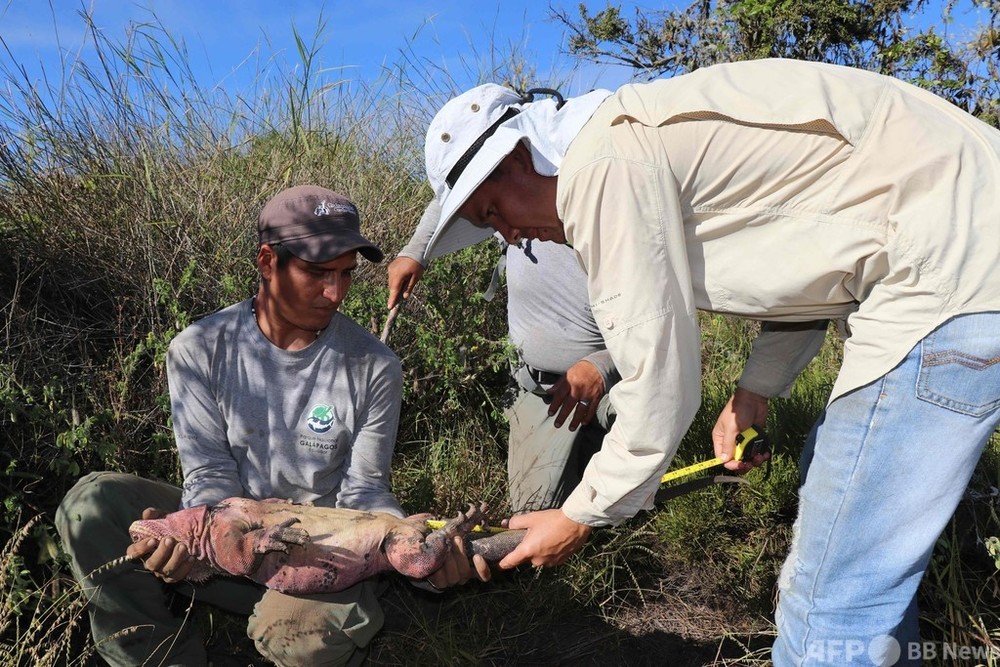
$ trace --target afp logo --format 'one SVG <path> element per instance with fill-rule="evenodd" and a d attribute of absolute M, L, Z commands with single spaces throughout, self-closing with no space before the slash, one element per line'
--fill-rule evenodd
<path fill-rule="evenodd" d="M 324 404 L 318 404 L 312 408 L 306 423 L 307 427 L 314 432 L 320 434 L 328 432 L 331 428 L 336 417 L 333 406 Z"/>

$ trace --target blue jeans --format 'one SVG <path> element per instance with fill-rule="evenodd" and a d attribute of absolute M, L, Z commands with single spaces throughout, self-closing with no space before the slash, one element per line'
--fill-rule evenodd
<path fill-rule="evenodd" d="M 803 481 L 792 546 L 779 578 L 778 637 L 772 651 L 775 666 L 831 664 L 874 665 L 921 664 L 915 595 L 937 539 L 957 507 L 986 443 L 1000 421 L 1000 313 L 980 313 L 952 318 L 921 341 L 898 366 L 877 381 L 833 400 L 812 430 L 803 455 Z"/>

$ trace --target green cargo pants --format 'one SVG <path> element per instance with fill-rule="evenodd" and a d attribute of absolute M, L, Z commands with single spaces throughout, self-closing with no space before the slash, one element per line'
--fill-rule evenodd
<path fill-rule="evenodd" d="M 509 424 L 508 453 L 508 478 L 512 510 L 516 513 L 560 507 L 582 478 L 583 472 L 591 456 L 600 449 L 605 435 L 614 417 L 613 408 L 607 395 L 602 398 L 597 413 L 591 423 L 583 425 L 574 432 L 569 430 L 568 422 L 558 429 L 554 425 L 554 418 L 548 415 L 549 404 L 541 394 L 521 389 L 513 404 L 504 411 Z"/>

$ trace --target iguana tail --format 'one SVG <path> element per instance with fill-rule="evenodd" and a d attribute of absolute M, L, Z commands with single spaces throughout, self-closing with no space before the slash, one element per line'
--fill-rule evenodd
<path fill-rule="evenodd" d="M 471 556 L 477 554 L 481 555 L 489 562 L 494 563 L 500 561 L 520 544 L 527 532 L 526 528 L 492 533 L 475 533 L 471 532 L 466 535 L 466 551 Z"/>
<path fill-rule="evenodd" d="M 138 557 L 131 557 L 127 555 L 123 555 L 108 562 L 94 569 L 84 577 L 85 581 L 89 581 L 93 584 L 98 584 L 96 578 L 106 574 L 123 566 L 129 563 L 140 560 Z"/>

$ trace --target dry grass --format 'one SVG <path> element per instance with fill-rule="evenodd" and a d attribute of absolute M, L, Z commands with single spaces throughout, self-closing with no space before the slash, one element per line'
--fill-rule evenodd
<path fill-rule="evenodd" d="M 113 43 L 89 25 L 103 64 L 77 70 L 55 90 L 37 89 L 8 65 L 0 98 L 0 484 L 3 494 L 1 534 L 9 537 L 0 556 L 0 660 L 7 664 L 84 664 L 93 650 L 87 638 L 82 596 L 46 547 L 53 540 L 48 518 L 65 491 L 84 471 L 114 469 L 178 481 L 162 363 L 167 343 L 188 323 L 253 291 L 253 223 L 266 197 L 287 185 L 316 181 L 341 191 L 359 203 L 366 230 L 391 255 L 404 244 L 430 194 L 422 178 L 420 148 L 428 115 L 452 89 L 447 74 L 409 56 L 391 76 L 368 87 L 317 71 L 314 44 L 302 37 L 299 67 L 262 73 L 252 90 L 232 95 L 199 89 L 168 31 L 154 22 L 137 28 L 123 43 Z M 798 448 L 831 387 L 841 348 L 833 339 L 798 382 L 792 399 L 776 405 L 768 427 L 778 451 L 771 477 L 748 490 L 710 489 L 598 535 L 565 567 L 537 572 L 527 569 L 432 599 L 395 580 L 386 603 L 390 622 L 370 652 L 374 664 L 765 664 L 772 637 L 774 583 L 794 516 Z M 505 512 L 505 431 L 501 410 L 508 377 L 503 298 L 486 305 L 479 297 L 496 257 L 486 244 L 435 263 L 400 317 L 390 342 L 402 359 L 407 385 L 393 484 L 406 509 L 450 514 L 470 501 L 487 501 L 496 519 Z M 995 646 L 1000 639 L 996 566 L 979 558 L 984 538 L 1000 535 L 993 487 L 1000 486 L 995 442 L 980 467 L 968 502 L 943 540 L 924 586 L 925 628 L 934 640 Z M 725 318 L 704 316 L 704 403 L 679 454 L 683 461 L 703 458 L 711 426 L 741 368 L 754 327 Z M 364 268 L 344 310 L 378 334 L 385 317 L 385 266 Z M 489 57 L 480 80 L 530 81 L 535 75 L 514 52 L 510 58 Z M 222 625 L 195 608 L 194 621 L 219 638 Z"/>
<path fill-rule="evenodd" d="M 0 553 L 0 664 L 45 667 L 60 665 L 84 665 L 92 649 L 81 649 L 79 641 L 82 632 L 86 630 L 84 600 L 78 585 L 65 575 L 56 575 L 39 585 L 34 582 L 21 554 L 24 543 L 41 524 L 41 515 L 33 517 L 20 526 Z"/>

